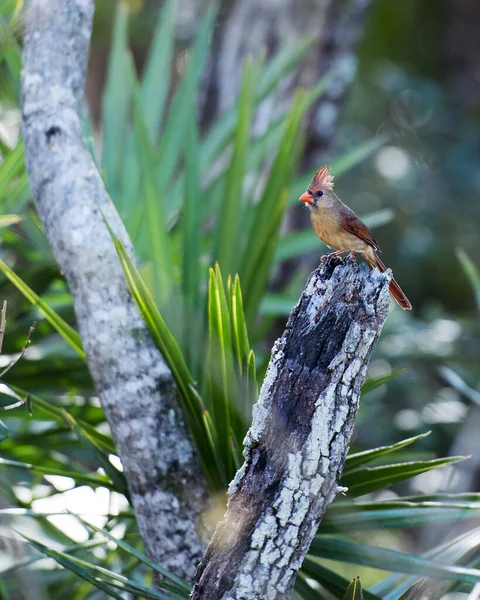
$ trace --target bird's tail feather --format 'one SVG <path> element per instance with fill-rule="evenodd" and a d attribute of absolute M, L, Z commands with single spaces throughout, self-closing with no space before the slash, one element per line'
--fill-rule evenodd
<path fill-rule="evenodd" d="M 403 291 L 394 278 L 392 278 L 390 282 L 389 289 L 390 293 L 400 307 L 404 310 L 409 310 L 413 307 Z M 375 262 L 368 260 L 373 268 L 377 267 L 381 272 L 385 272 L 387 268 L 384 264 L 379 257 L 376 252 L 373 252 L 375 258 Z"/>

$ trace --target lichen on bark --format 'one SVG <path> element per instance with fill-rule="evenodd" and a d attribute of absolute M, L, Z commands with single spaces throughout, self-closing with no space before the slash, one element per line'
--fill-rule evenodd
<path fill-rule="evenodd" d="M 176 387 L 172 375 L 161 354 L 155 346 L 130 294 L 104 218 L 133 257 L 133 248 L 126 231 L 109 197 L 83 136 L 82 104 L 94 6 L 94 0 L 29 0 L 23 54 L 22 89 L 22 124 L 29 181 L 36 207 L 55 257 L 71 290 L 78 324 L 89 367 L 123 465 L 140 531 L 149 555 L 177 574 L 190 580 L 204 550 L 197 529 L 197 520 L 209 501 L 195 450 L 178 404 Z"/>
<path fill-rule="evenodd" d="M 245 439 L 244 463 L 230 486 L 227 512 L 219 526 L 198 570 L 192 600 L 211 599 L 276 600 L 289 598 L 300 566 L 326 509 L 338 492 L 338 482 L 347 452 L 370 355 L 387 316 L 389 303 L 389 273 L 381 274 L 349 259 L 344 262 L 326 260 L 312 274 L 299 302 L 290 315 L 284 334 L 274 346 L 269 366 L 258 402 L 254 408 L 252 425 Z"/>

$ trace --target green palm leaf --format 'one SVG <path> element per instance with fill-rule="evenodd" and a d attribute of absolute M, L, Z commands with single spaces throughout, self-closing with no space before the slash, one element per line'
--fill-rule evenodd
<path fill-rule="evenodd" d="M 363 600 L 363 595 L 361 583 L 360 578 L 356 576 L 350 583 L 347 589 L 343 600 Z"/>
<path fill-rule="evenodd" d="M 218 235 L 217 249 L 215 253 L 215 258 L 225 273 L 230 274 L 234 273 L 238 255 L 240 228 L 239 224 L 241 213 L 242 194 L 248 148 L 251 118 L 257 74 L 249 60 L 245 64 L 242 87 L 238 105 L 238 114 L 233 145 L 233 152 L 226 178 L 225 199 L 221 205 L 217 229 Z"/>
<path fill-rule="evenodd" d="M 302 564 L 302 567 L 300 573 L 318 582 L 326 589 L 338 598 L 343 598 L 345 591 L 349 586 L 350 582 L 346 579 L 320 564 L 318 561 L 307 556 Z M 381 600 L 381 598 L 368 590 L 363 590 L 364 600 Z"/>
<path fill-rule="evenodd" d="M 105 177 L 110 193 L 114 199 L 118 196 L 119 179 L 121 175 L 127 131 L 126 126 L 128 121 L 127 117 L 131 101 L 131 92 L 129 84 L 129 67 L 127 59 L 128 33 L 128 12 L 126 6 L 120 3 L 117 7 L 114 28 L 113 39 L 108 68 L 106 86 L 102 106 L 103 156 L 102 161 Z"/>
<path fill-rule="evenodd" d="M 466 568 L 440 562 L 398 551 L 370 546 L 364 543 L 353 542 L 346 540 L 316 536 L 313 541 L 308 553 L 313 556 L 373 567 L 390 571 L 409 573 L 425 576 L 456 580 L 474 584 L 480 582 L 480 570 Z"/>
<path fill-rule="evenodd" d="M 457 456 L 425 461 L 416 461 L 373 467 L 362 467 L 350 470 L 343 475 L 341 479 L 341 485 L 347 487 L 350 495 L 359 496 L 386 488 L 390 485 L 413 477 L 417 475 L 433 469 L 455 463 L 465 459 L 467 457 Z"/>
<path fill-rule="evenodd" d="M 0 259 L 0 269 L 25 297 L 43 313 L 47 320 L 52 326 L 69 344 L 82 358 L 86 358 L 82 346 L 81 339 L 78 333 L 69 325 L 52 309 L 19 277 Z"/>
<path fill-rule="evenodd" d="M 427 437 L 431 434 L 431 430 L 427 432 L 401 441 L 391 445 L 379 447 L 371 450 L 350 454 L 347 457 L 343 472 L 345 475 L 349 471 L 378 458 L 394 452 L 414 443 L 419 440 Z"/>

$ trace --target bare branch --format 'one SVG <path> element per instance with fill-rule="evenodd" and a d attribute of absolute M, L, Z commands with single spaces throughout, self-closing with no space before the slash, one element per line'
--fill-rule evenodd
<path fill-rule="evenodd" d="M 39 215 L 55 256 L 72 292 L 78 324 L 90 369 L 123 464 L 139 526 L 146 547 L 151 556 L 179 575 L 190 579 L 202 553 L 202 545 L 195 525 L 208 500 L 196 453 L 177 402 L 177 394 L 171 372 L 153 342 L 126 285 L 103 215 L 131 254 L 133 249 L 125 229 L 106 191 L 83 137 L 82 103 L 94 5 L 94 0 L 29 0 L 23 58 L 22 89 L 22 114 L 26 161 L 31 188 Z"/>
<path fill-rule="evenodd" d="M 284 334 L 274 347 L 258 403 L 254 408 L 253 422 L 246 438 L 244 454 L 245 462 L 230 485 L 227 513 L 219 526 L 197 572 L 192 599 L 227 600 L 277 600 L 289 598 L 299 569 L 326 510 L 337 494 L 346 490 L 337 486 L 347 452 L 370 355 L 387 316 L 389 301 L 388 284 L 390 276 L 363 266 L 359 268 L 352 258 L 334 268 L 332 261 L 325 261 L 311 276 L 298 304 L 292 311 Z"/>

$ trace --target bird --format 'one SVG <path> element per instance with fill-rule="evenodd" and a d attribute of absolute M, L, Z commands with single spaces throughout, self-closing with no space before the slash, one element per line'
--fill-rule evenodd
<path fill-rule="evenodd" d="M 329 254 L 327 258 L 337 256 L 345 252 L 349 252 L 353 259 L 358 251 L 373 268 L 378 268 L 380 272 L 385 272 L 387 268 L 377 254 L 380 250 L 379 246 L 372 233 L 358 216 L 338 198 L 334 191 L 334 181 L 329 167 L 325 166 L 318 170 L 304 193 L 298 199 L 308 207 L 312 224 L 316 234 L 328 247 L 337 251 Z M 389 287 L 390 293 L 399 306 L 404 310 L 409 310 L 413 307 L 405 294 L 394 278 L 392 278 Z"/>

